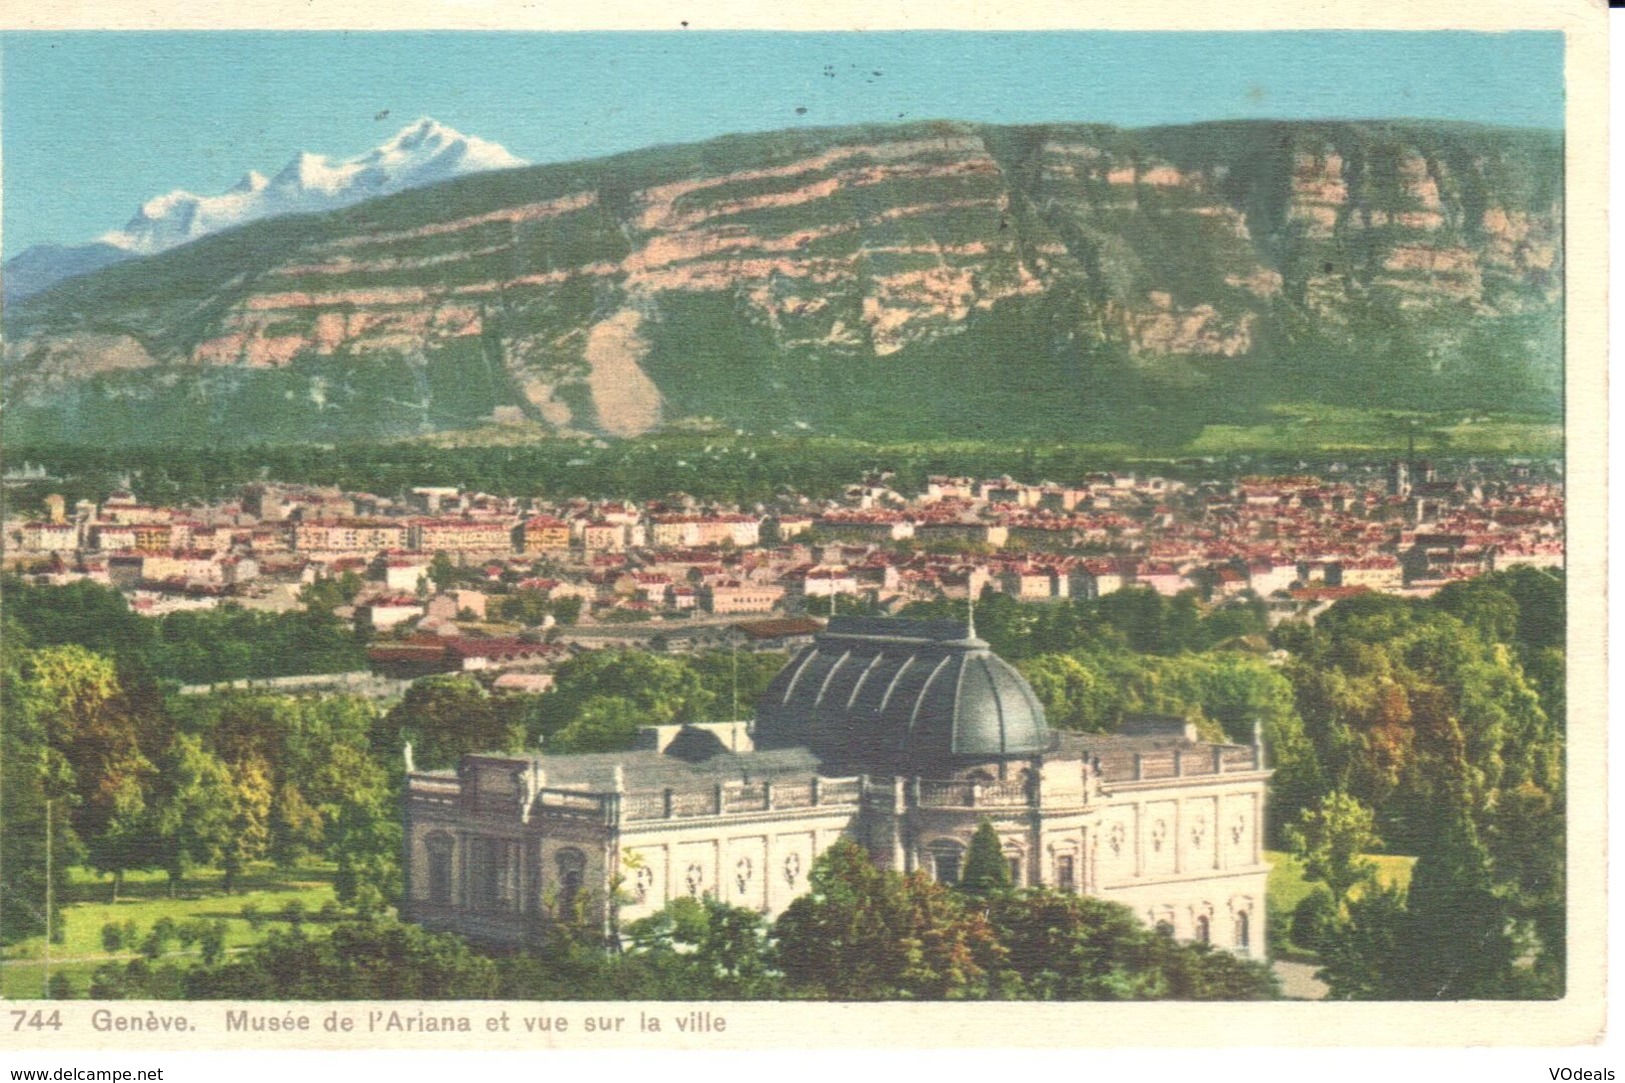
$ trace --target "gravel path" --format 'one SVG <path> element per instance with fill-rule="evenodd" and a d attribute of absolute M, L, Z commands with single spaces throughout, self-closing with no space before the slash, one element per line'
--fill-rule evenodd
<path fill-rule="evenodd" d="M 1325 998 L 1328 992 L 1328 986 L 1314 976 L 1318 967 L 1303 963 L 1278 960 L 1273 962 L 1273 968 L 1281 983 L 1283 996 L 1288 999 L 1309 1000 L 1320 1000 Z"/>

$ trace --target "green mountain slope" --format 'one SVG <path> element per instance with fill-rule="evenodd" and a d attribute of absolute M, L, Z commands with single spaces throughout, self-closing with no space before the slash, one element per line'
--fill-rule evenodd
<path fill-rule="evenodd" d="M 624 436 L 694 422 L 887 438 L 1193 438 L 1204 424 L 1247 424 L 1281 401 L 1556 415 L 1561 391 L 1562 145 L 1555 133 L 1388 121 L 1363 123 L 1223 123 L 1129 131 L 1085 124 L 1010 128 L 938 123 L 745 135 L 591 161 L 478 175 L 319 216 L 270 220 L 69 281 L 8 311 L 4 375 L 8 440 L 191 443 L 374 440 L 521 421 L 540 431 Z"/>

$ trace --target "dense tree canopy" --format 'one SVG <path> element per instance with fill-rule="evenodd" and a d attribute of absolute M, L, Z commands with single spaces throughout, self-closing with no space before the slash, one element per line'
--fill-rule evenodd
<path fill-rule="evenodd" d="M 989 875 L 961 890 L 946 888 L 917 873 L 905 876 L 876 869 L 860 846 L 842 841 L 814 862 L 811 893 L 793 902 L 774 926 L 778 962 L 793 990 L 836 999 L 958 999 L 963 998 L 1103 1000 L 1156 999 L 1270 999 L 1279 993 L 1269 967 L 1200 945 L 1182 944 L 1145 926 L 1127 907 L 1098 899 L 1045 889 L 1016 890 L 989 882 Z"/>
<path fill-rule="evenodd" d="M 330 606 L 283 613 L 255 612 L 228 603 L 212 610 L 185 610 L 152 619 L 132 613 L 120 592 L 84 580 L 61 587 L 33 587 L 8 578 L 3 585 L 8 613 L 34 646 L 77 645 L 114 661 L 122 672 L 130 667 L 164 680 L 193 684 L 210 684 L 242 679 L 360 670 L 366 667 L 364 646 L 344 623 L 332 615 Z"/>
<path fill-rule="evenodd" d="M 196 968 L 187 972 L 184 991 L 190 999 L 263 1000 L 400 1000 L 491 999 L 498 994 L 498 964 L 455 936 L 431 933 L 418 926 L 376 919 L 338 924 L 327 936 L 308 935 L 299 929 L 272 932 L 264 942 L 217 968 Z"/>
<path fill-rule="evenodd" d="M 1365 891 L 1322 954 L 1336 996 L 1356 997 L 1560 996 L 1564 980 L 1564 812 L 1563 587 L 1561 577 L 1538 569 L 1518 568 L 1450 586 L 1425 603 L 1370 594 L 1339 602 L 1310 628 L 1283 628 L 1282 641 L 1293 653 L 1284 673 L 1291 681 L 1314 753 L 1328 783 L 1373 811 L 1374 830 L 1395 850 L 1420 855 L 1410 891 Z M 1454 945 L 1471 944 L 1472 959 L 1457 958 Z"/>
<path fill-rule="evenodd" d="M 774 925 L 779 963 L 789 981 L 815 995 L 841 1000 L 898 999 L 959 999 L 985 996 L 1002 953 L 985 915 L 967 906 L 961 897 L 917 872 L 907 876 L 877 869 L 861 846 L 842 839 L 815 861 L 809 877 L 811 891 L 792 902 Z"/>
<path fill-rule="evenodd" d="M 479 752 L 520 752 L 528 745 L 528 736 L 534 729 L 535 696 L 492 695 L 473 677 L 461 674 L 444 674 L 422 677 L 409 688 L 404 698 L 383 717 L 375 732 L 374 754 L 392 759 L 400 756 L 404 744 L 411 743 L 418 768 L 431 770 L 455 767 L 463 754 Z"/>
<path fill-rule="evenodd" d="M 683 659 L 637 651 L 597 651 L 578 655 L 558 667 L 554 688 L 540 699 L 541 729 L 548 751 L 598 751 L 630 747 L 640 726 L 712 720 L 717 697 L 695 669 Z"/>

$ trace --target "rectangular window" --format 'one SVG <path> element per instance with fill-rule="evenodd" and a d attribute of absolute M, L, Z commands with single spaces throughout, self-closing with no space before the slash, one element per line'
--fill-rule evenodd
<path fill-rule="evenodd" d="M 1065 854 L 1057 856 L 1056 863 L 1056 873 L 1057 887 L 1061 890 L 1074 893 L 1077 889 L 1076 883 L 1075 860 L 1074 855 Z"/>
<path fill-rule="evenodd" d="M 476 838 L 471 841 L 469 857 L 470 863 L 470 905 L 475 910 L 492 911 L 516 908 L 517 899 L 510 867 L 510 843 L 500 839 Z"/>
<path fill-rule="evenodd" d="M 428 859 L 428 879 L 429 901 L 435 905 L 449 905 L 452 901 L 452 842 L 448 837 L 432 837 L 427 841 Z"/>

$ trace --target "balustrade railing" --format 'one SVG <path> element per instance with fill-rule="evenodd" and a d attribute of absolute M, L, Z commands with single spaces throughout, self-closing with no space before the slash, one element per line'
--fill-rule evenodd
<path fill-rule="evenodd" d="M 648 820 L 665 818 L 667 807 L 666 795 L 661 792 L 642 792 L 625 795 L 622 805 L 623 818 L 629 820 Z"/>
<path fill-rule="evenodd" d="M 967 808 L 980 807 L 1019 807 L 1028 804 L 1030 799 L 1027 784 L 1021 781 L 920 780 L 919 789 L 919 804 L 923 807 Z"/>
<path fill-rule="evenodd" d="M 674 792 L 671 796 L 671 816 L 717 815 L 720 811 L 714 791 L 704 791 L 700 792 Z"/>
<path fill-rule="evenodd" d="M 700 789 L 633 792 L 620 794 L 546 788 L 536 791 L 530 814 L 567 819 L 613 820 L 617 813 L 624 820 L 643 821 L 857 804 L 861 800 L 877 805 L 891 805 L 896 795 L 894 778 L 812 778 L 783 781 L 729 782 Z M 1255 750 L 1249 746 L 1221 745 L 1134 752 L 1123 750 L 1105 751 L 1092 759 L 1102 781 L 1107 783 L 1215 775 L 1256 769 Z M 938 808 L 1022 807 L 1034 798 L 1027 780 L 910 780 L 905 781 L 905 801 Z M 461 780 L 433 775 L 412 774 L 408 779 L 408 800 L 414 807 L 499 815 L 519 812 L 520 796 L 465 794 Z"/>
<path fill-rule="evenodd" d="M 810 808 L 856 803 L 859 793 L 858 779 L 809 779 L 795 782 L 766 781 L 751 783 L 729 783 L 703 790 L 642 791 L 624 795 L 622 802 L 622 819 L 630 821 L 642 821 Z"/>
<path fill-rule="evenodd" d="M 814 802 L 814 788 L 811 782 L 774 782 L 772 788 L 772 800 L 774 808 L 794 808 L 811 806 Z"/>
<path fill-rule="evenodd" d="M 769 806 L 769 792 L 767 784 L 748 784 L 724 790 L 722 803 L 725 811 L 734 812 L 765 811 Z"/>
<path fill-rule="evenodd" d="M 602 811 L 609 795 L 589 792 L 552 789 L 543 789 L 536 792 L 535 805 L 545 812 L 578 812 L 597 813 Z"/>
<path fill-rule="evenodd" d="M 1096 759 L 1102 781 L 1111 783 L 1221 774 L 1256 770 L 1255 750 L 1249 746 L 1224 745 L 1155 750 L 1147 752 L 1112 751 L 1100 754 Z"/>
<path fill-rule="evenodd" d="M 825 805 L 856 804 L 860 798 L 861 784 L 859 778 L 826 780 L 821 784 L 816 804 Z"/>

